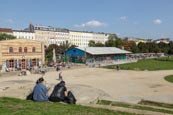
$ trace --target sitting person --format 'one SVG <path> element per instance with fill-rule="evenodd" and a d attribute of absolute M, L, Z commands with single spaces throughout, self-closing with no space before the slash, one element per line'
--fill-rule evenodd
<path fill-rule="evenodd" d="M 33 93 L 33 100 L 36 101 L 40 102 L 44 101 L 48 101 L 47 91 L 48 93 L 48 91 L 46 87 L 43 82 L 44 82 L 44 78 L 42 77 L 38 79 L 34 88 Z"/>
<path fill-rule="evenodd" d="M 60 83 L 59 83 L 55 86 L 53 91 L 49 98 L 49 100 L 54 102 L 58 102 L 62 101 L 63 102 L 67 102 L 67 89 L 65 85 L 65 81 L 60 81 Z"/>

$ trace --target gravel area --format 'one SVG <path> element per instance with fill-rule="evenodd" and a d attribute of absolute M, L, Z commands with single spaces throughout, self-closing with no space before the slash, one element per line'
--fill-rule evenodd
<path fill-rule="evenodd" d="M 173 70 L 159 71 L 130 71 L 122 70 L 118 71 L 114 70 L 99 68 L 88 68 L 84 68 L 68 69 L 62 70 L 62 74 L 63 78 L 66 83 L 67 88 L 73 92 L 77 99 L 77 103 L 93 103 L 97 101 L 95 100 L 102 99 L 106 99 L 115 101 L 119 101 L 131 103 L 138 103 L 142 99 L 169 103 L 173 103 L 173 84 L 168 82 L 164 80 L 164 76 L 168 75 L 173 74 Z M 13 75 L 15 76 L 6 77 L 0 76 L 0 96 L 4 96 L 13 97 L 24 99 L 28 93 L 32 91 L 36 81 L 42 75 L 36 74 L 33 74 L 25 76 L 19 76 Z M 47 85 L 50 89 L 48 95 L 50 94 L 53 89 L 54 85 L 58 83 L 58 76 L 59 72 L 55 71 L 48 71 L 44 76 Z"/>

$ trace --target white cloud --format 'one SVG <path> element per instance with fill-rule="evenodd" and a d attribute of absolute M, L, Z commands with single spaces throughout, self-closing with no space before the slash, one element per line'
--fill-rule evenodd
<path fill-rule="evenodd" d="M 159 19 L 155 19 L 154 21 L 153 19 L 153 23 L 157 25 L 161 24 L 163 22 Z"/>
<path fill-rule="evenodd" d="M 121 18 L 120 16 L 120 20 L 124 20 L 123 21 L 127 20 L 127 17 L 126 16 L 122 16 Z"/>
<path fill-rule="evenodd" d="M 89 21 L 85 23 L 75 25 L 75 27 L 96 27 L 105 26 L 106 24 L 105 23 L 94 20 L 90 20 L 92 21 Z"/>

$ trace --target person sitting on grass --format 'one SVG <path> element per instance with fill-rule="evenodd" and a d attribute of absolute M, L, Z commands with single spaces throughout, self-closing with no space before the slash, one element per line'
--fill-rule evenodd
<path fill-rule="evenodd" d="M 33 100 L 39 102 L 45 101 L 49 101 L 48 98 L 47 94 L 48 90 L 44 84 L 44 78 L 42 77 L 38 79 L 34 88 L 33 93 Z"/>
<path fill-rule="evenodd" d="M 70 104 L 76 104 L 76 99 L 72 92 L 70 91 L 67 92 L 67 89 L 65 85 L 65 81 L 59 81 L 61 82 L 57 84 L 54 88 L 54 89 L 49 98 L 50 101 L 55 102 L 62 102 Z"/>
<path fill-rule="evenodd" d="M 54 102 L 58 102 L 62 101 L 63 102 L 67 102 L 67 89 L 65 85 L 65 81 L 60 81 L 60 83 L 59 83 L 55 86 L 53 91 L 49 98 L 49 100 Z"/>

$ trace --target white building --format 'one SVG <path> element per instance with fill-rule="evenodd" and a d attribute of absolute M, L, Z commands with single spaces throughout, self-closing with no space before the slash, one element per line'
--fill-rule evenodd
<path fill-rule="evenodd" d="M 96 43 L 101 42 L 99 43 L 106 44 L 104 43 L 108 40 L 109 34 L 105 33 L 93 33 L 93 39 L 95 42 Z"/>
<path fill-rule="evenodd" d="M 84 47 L 88 46 L 89 41 L 93 39 L 93 33 L 77 31 L 70 31 L 69 34 L 70 38 L 69 39 L 69 43 L 70 43 L 77 46 Z"/>
<path fill-rule="evenodd" d="M 35 33 L 29 31 L 21 30 L 13 30 L 13 35 L 17 37 L 15 38 L 19 38 L 17 39 L 22 38 L 30 40 L 35 40 Z"/>
<path fill-rule="evenodd" d="M 36 40 L 44 42 L 45 45 L 55 44 L 59 45 L 64 42 L 67 41 L 68 41 L 69 37 L 69 30 L 67 29 L 57 28 L 49 26 L 47 28 L 46 26 L 34 25 L 36 26 L 30 25 L 29 30 L 35 32 L 35 36 Z"/>
<path fill-rule="evenodd" d="M 49 26 L 35 25 L 30 24 L 28 29 L 22 31 L 14 30 L 14 34 L 17 38 L 21 38 L 30 39 L 43 42 L 46 46 L 50 45 L 51 44 L 55 44 L 59 45 L 63 43 L 64 42 L 68 41 L 71 45 L 75 45 L 81 47 L 88 47 L 89 41 L 92 40 L 96 42 L 94 43 L 98 43 L 98 42 L 103 44 L 108 40 L 109 34 L 105 33 L 88 32 L 86 31 L 75 31 L 61 28 L 57 28 Z"/>
<path fill-rule="evenodd" d="M 67 41 L 69 41 L 69 30 L 57 30 L 56 33 L 57 35 L 56 44 L 59 45 L 64 42 L 65 43 Z"/>
<path fill-rule="evenodd" d="M 98 43 L 99 42 L 104 44 L 108 39 L 109 35 L 110 34 L 102 33 L 87 32 L 83 31 L 85 32 L 81 31 L 72 31 L 72 29 L 69 33 L 70 39 L 69 37 L 69 42 L 74 45 L 81 47 L 88 47 L 89 41 L 92 40 L 96 42 L 94 43 Z"/>

